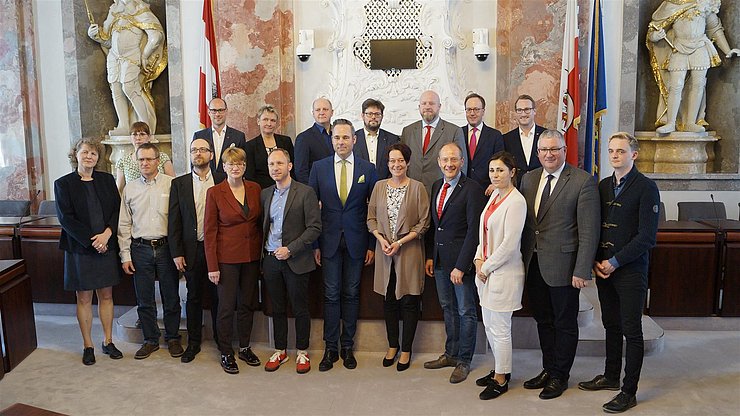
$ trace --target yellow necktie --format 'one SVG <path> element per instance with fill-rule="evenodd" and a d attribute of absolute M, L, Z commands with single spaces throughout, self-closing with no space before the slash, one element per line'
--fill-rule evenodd
<path fill-rule="evenodd" d="M 344 206 L 347 199 L 347 193 L 348 195 L 347 186 L 347 170 L 346 166 L 347 160 L 341 160 L 342 165 L 340 173 L 340 192 L 339 196 L 343 206 Z"/>

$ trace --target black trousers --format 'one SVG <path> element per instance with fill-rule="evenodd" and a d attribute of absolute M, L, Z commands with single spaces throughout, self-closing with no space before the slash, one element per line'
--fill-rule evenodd
<path fill-rule="evenodd" d="M 296 349 L 301 350 L 307 350 L 309 346 L 310 326 L 310 317 L 308 305 L 308 289 L 309 273 L 297 274 L 292 271 L 286 261 L 278 259 L 271 255 L 266 255 L 263 262 L 263 276 L 266 288 L 271 300 L 275 348 L 284 351 L 287 347 L 288 327 L 286 311 L 288 299 L 295 317 Z"/>
<path fill-rule="evenodd" d="M 217 318 L 218 302 L 217 287 L 208 278 L 208 273 L 203 242 L 199 241 L 197 244 L 196 256 L 193 264 L 189 264 L 190 269 L 184 273 L 186 280 L 187 293 L 186 312 L 186 319 L 188 335 L 188 346 L 199 347 L 202 341 L 203 307 L 203 297 L 209 292 L 211 300 L 211 313 L 214 335 L 214 339 L 218 340 L 217 331 Z"/>
<path fill-rule="evenodd" d="M 549 372 L 552 377 L 565 381 L 569 380 L 570 370 L 574 362 L 578 341 L 578 328 L 577 319 L 579 308 L 579 290 L 570 285 L 554 287 L 548 285 L 542 278 L 536 253 L 534 253 L 529 268 L 526 281 L 528 288 L 529 304 L 532 308 L 533 316 L 536 320 L 542 356 L 543 369 Z"/>
<path fill-rule="evenodd" d="M 391 264 L 391 268 L 390 277 L 384 301 L 384 315 L 386 326 L 387 336 L 390 348 L 399 348 L 399 319 L 403 320 L 403 333 L 400 347 L 402 352 L 411 352 L 420 313 L 420 295 L 404 295 L 400 299 L 396 299 L 395 292 L 397 280 L 393 264 Z"/>
<path fill-rule="evenodd" d="M 622 364 L 623 336 L 626 341 L 625 368 L 622 391 L 632 395 L 636 394 L 644 355 L 644 344 L 642 328 L 642 312 L 645 302 L 647 290 L 647 276 L 639 272 L 623 272 L 619 268 L 607 279 L 597 279 L 598 294 L 601 305 L 602 321 L 606 331 L 606 349 L 605 376 L 612 380 L 619 380 Z"/>
<path fill-rule="evenodd" d="M 258 293 L 259 261 L 247 263 L 231 264 L 220 263 L 220 280 L 217 286 L 219 299 L 217 323 L 218 331 L 218 346 L 222 354 L 235 354 L 232 346 L 233 332 L 233 324 L 234 310 L 236 309 L 237 326 L 240 348 L 249 347 L 253 321 L 253 313 L 258 307 Z"/>

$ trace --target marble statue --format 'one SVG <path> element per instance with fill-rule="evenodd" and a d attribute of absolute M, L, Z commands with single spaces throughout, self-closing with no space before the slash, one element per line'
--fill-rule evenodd
<path fill-rule="evenodd" d="M 648 30 L 646 43 L 650 53 L 650 63 L 661 94 L 657 111 L 657 133 L 666 134 L 677 130 L 691 132 L 704 132 L 707 125 L 705 118 L 706 100 L 706 77 L 708 68 L 719 66 L 722 62 L 715 46 L 723 52 L 728 59 L 740 54 L 740 50 L 730 48 L 718 15 L 721 0 L 666 0 L 654 12 Z M 691 73 L 687 81 L 687 73 Z"/>
<path fill-rule="evenodd" d="M 156 117 L 151 88 L 152 83 L 167 66 L 167 51 L 163 27 L 146 2 L 141 0 L 114 0 L 107 17 L 101 27 L 91 20 L 87 35 L 100 44 L 106 55 L 107 79 L 110 85 L 113 102 L 119 125 L 109 134 L 114 135 L 128 135 L 130 125 L 136 121 L 144 121 L 149 125 L 152 135 L 156 129 Z"/>

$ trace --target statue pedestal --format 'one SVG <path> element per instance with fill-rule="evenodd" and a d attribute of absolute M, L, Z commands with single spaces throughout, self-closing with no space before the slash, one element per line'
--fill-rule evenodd
<path fill-rule="evenodd" d="M 690 132 L 674 132 L 666 135 L 658 134 L 654 131 L 639 131 L 634 134 L 640 145 L 640 156 L 636 162 L 638 169 L 642 172 L 688 174 L 701 174 L 714 171 L 713 167 L 714 157 L 714 144 L 721 139 L 713 132 L 694 133 Z"/>
<path fill-rule="evenodd" d="M 107 136 L 102 142 L 106 147 L 107 162 L 106 170 L 115 175 L 115 163 L 121 158 L 131 153 L 134 149 L 129 135 L 122 135 L 118 136 L 115 135 L 111 136 Z M 159 149 L 159 151 L 171 155 L 171 134 L 156 134 L 151 137 L 150 142 L 156 145 Z"/>

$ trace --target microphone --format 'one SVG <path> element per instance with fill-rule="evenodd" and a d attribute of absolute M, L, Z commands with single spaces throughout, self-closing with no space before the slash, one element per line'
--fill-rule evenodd
<path fill-rule="evenodd" d="M 716 203 L 714 197 L 712 193 L 710 193 L 710 198 L 712 202 L 712 206 L 714 211 L 715 217 L 717 224 L 717 229 L 719 229 L 721 228 L 720 217 L 718 214 Z"/>

